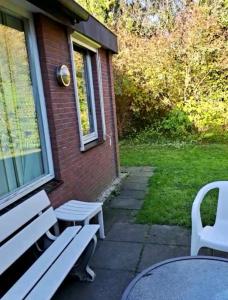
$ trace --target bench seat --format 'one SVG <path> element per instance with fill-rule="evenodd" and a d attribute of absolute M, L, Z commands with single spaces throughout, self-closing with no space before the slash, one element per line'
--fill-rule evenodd
<path fill-rule="evenodd" d="M 4 300 L 23 300 L 21 299 L 44 300 L 50 299 L 54 294 L 67 275 L 75 266 L 80 257 L 88 247 L 92 240 L 94 246 L 90 255 L 93 253 L 96 245 L 96 234 L 99 229 L 99 225 L 72 226 L 65 229 L 60 235 L 56 237 L 51 234 L 49 230 L 57 220 L 55 216 L 53 208 L 48 208 L 43 212 L 39 212 L 34 221 L 35 210 L 31 214 L 31 222 L 27 223 L 29 219 L 28 212 L 25 213 L 25 220 L 21 215 L 14 219 L 15 224 L 22 226 L 21 230 L 17 230 L 15 235 L 4 243 L 0 248 L 0 269 L 1 274 L 28 249 L 39 238 L 45 234 L 54 241 L 32 265 L 6 293 L 1 299 Z M 0 217 L 0 222 L 10 220 L 13 222 L 13 216 L 17 213 L 23 213 L 23 209 L 29 207 L 33 201 L 39 199 L 36 195 L 28 199 L 26 203 L 22 203 L 11 211 Z M 9 224 L 10 230 L 5 230 L 1 233 L 0 229 L 0 240 L 10 235 L 10 237 L 17 227 L 7 222 L 4 224 Z M 93 278 L 93 272 L 88 266 L 89 258 L 84 259 L 83 272 L 85 268 L 85 273 Z M 39 196 L 46 198 L 46 203 L 50 207 L 50 203 L 45 192 L 41 191 Z M 46 208 L 44 204 L 45 200 L 37 205 L 39 211 L 41 206 Z M 25 222 L 27 226 L 23 226 Z"/>
<path fill-rule="evenodd" d="M 51 298 L 64 279 L 70 271 L 72 267 L 78 259 L 90 241 L 99 229 L 99 225 L 86 225 L 80 231 L 80 226 L 74 226 L 66 228 L 64 231 L 55 241 L 40 257 L 30 268 L 1 299 L 3 300 L 20 299 L 46 300 Z"/>

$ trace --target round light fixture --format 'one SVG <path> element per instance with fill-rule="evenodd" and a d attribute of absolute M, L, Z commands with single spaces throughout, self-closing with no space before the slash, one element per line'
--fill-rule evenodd
<path fill-rule="evenodd" d="M 66 65 L 62 65 L 57 68 L 57 80 L 59 84 L 59 85 L 64 86 L 66 87 L 70 85 L 71 79 L 70 71 L 69 70 L 67 66 Z"/>

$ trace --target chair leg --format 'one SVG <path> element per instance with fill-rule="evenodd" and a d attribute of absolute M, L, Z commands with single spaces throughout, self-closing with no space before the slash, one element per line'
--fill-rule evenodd
<path fill-rule="evenodd" d="M 102 208 L 98 215 L 98 221 L 100 226 L 99 233 L 101 239 L 105 239 L 104 227 L 103 214 Z"/>
<path fill-rule="evenodd" d="M 89 225 L 90 223 L 90 219 L 85 219 L 83 224 L 85 225 Z"/>
<path fill-rule="evenodd" d="M 200 249 L 202 246 L 200 244 L 197 240 L 198 239 L 193 239 L 192 237 L 191 246 L 191 256 L 195 256 L 199 254 L 198 253 Z"/>

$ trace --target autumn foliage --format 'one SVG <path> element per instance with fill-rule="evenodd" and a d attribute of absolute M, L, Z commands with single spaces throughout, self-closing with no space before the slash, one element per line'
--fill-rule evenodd
<path fill-rule="evenodd" d="M 120 135 L 124 136 L 146 128 L 152 128 L 173 135 L 181 135 L 208 132 L 223 132 L 228 130 L 228 108 L 227 85 L 228 74 L 227 41 L 227 27 L 228 19 L 225 13 L 227 6 L 226 1 L 220 0 L 214 2 L 206 1 L 196 1 L 185 3 L 174 12 L 168 7 L 162 7 L 148 6 L 158 10 L 152 15 L 152 11 L 148 14 L 142 7 L 139 1 L 132 1 L 131 6 L 118 2 L 117 10 L 113 12 L 116 2 L 112 4 L 110 11 L 111 18 L 105 20 L 117 32 L 119 39 L 119 53 L 114 59 L 115 85 L 117 108 L 118 126 Z M 115 17 L 114 13 L 119 9 L 120 17 Z M 152 1 L 146 1 L 152 5 Z"/>

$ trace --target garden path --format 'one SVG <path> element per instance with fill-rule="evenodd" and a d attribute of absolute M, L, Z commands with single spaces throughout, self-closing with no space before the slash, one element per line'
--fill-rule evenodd
<path fill-rule="evenodd" d="M 75 282 L 73 279 L 67 278 L 53 299 L 70 300 L 119 300 L 124 290 L 131 280 L 140 272 L 151 265 L 170 258 L 181 256 L 185 256 L 190 254 L 190 230 L 178 226 L 135 224 L 135 217 L 143 202 L 147 189 L 147 184 L 153 174 L 153 168 L 149 167 L 130 167 L 123 170 L 128 172 L 129 176 L 124 180 L 119 194 L 104 205 L 104 215 L 106 235 L 106 239 L 98 242 L 98 246 L 91 264 L 97 275 L 96 280 L 92 283 Z M 202 249 L 200 254 L 222 256 L 223 254 L 206 249 Z"/>

